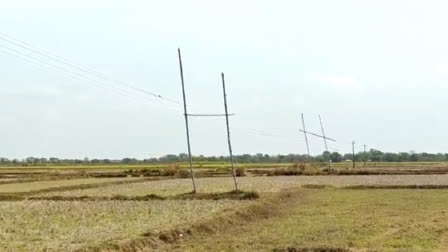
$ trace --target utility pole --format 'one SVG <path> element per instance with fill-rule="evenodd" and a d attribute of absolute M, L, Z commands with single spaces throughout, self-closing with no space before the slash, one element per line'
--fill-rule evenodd
<path fill-rule="evenodd" d="M 319 118 L 322 134 L 326 150 L 327 151 L 328 151 L 328 147 L 325 134 L 324 129 L 321 118 L 320 114 L 319 117 Z"/>
<path fill-rule="evenodd" d="M 355 168 L 355 149 L 354 148 L 355 142 L 353 139 L 352 144 L 352 155 L 353 153 L 352 157 L 353 163 L 353 168 Z"/>
<path fill-rule="evenodd" d="M 193 166 L 192 159 L 190 142 L 189 127 L 188 119 L 187 106 L 185 90 L 184 79 L 182 61 L 180 48 L 178 48 L 178 55 L 180 70 L 181 82 L 182 86 L 183 98 L 184 112 L 186 128 L 187 145 L 188 147 L 189 163 L 191 176 L 193 187 L 193 193 L 197 193 L 196 187 L 194 174 L 193 170 Z"/>
<path fill-rule="evenodd" d="M 301 117 L 303 129 L 304 134 L 305 138 L 306 145 L 307 151 L 308 160 L 310 163 L 311 165 L 311 159 L 309 149 L 309 145 L 307 137 L 307 133 L 306 131 L 304 118 L 303 113 L 301 113 Z"/>
<path fill-rule="evenodd" d="M 319 120 L 321 128 L 321 130 L 325 146 L 327 152 L 329 153 L 328 149 L 327 140 L 326 142 L 326 137 L 322 121 L 320 114 L 319 116 Z M 329 156 L 328 163 L 328 167 L 331 171 L 331 156 Z"/>
<path fill-rule="evenodd" d="M 322 135 L 317 134 L 312 132 L 306 131 L 304 117 L 303 113 L 302 112 L 301 117 L 303 129 L 299 129 L 299 131 L 303 132 L 305 137 L 306 146 L 307 150 L 308 159 L 311 163 L 311 159 L 309 149 L 309 145 L 308 141 L 307 134 L 309 134 L 316 137 L 323 138 L 325 143 L 326 151 L 328 151 L 328 149 L 327 140 L 335 142 L 337 141 L 333 139 L 326 136 L 324 131 L 322 122 L 320 116 L 319 117 L 321 125 Z M 329 159 L 329 168 L 331 168 L 331 156 Z"/>
<path fill-rule="evenodd" d="M 229 117 L 227 103 L 227 96 L 226 92 L 225 83 L 224 73 L 221 73 L 223 89 L 224 104 L 225 110 L 226 125 L 227 129 L 228 144 L 232 169 L 235 187 L 235 190 L 238 191 L 238 186 L 236 178 L 236 172 L 234 164 L 233 156 L 232 151 L 230 134 L 229 123 Z"/>
<path fill-rule="evenodd" d="M 364 146 L 364 167 L 366 167 L 366 146 L 364 143 L 363 148 Z"/>

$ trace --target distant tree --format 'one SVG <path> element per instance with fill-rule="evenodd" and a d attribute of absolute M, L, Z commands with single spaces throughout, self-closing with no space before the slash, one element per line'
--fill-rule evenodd
<path fill-rule="evenodd" d="M 446 159 L 445 155 L 441 153 L 437 153 L 434 161 L 445 161 Z"/>
<path fill-rule="evenodd" d="M 102 161 L 98 159 L 93 159 L 89 162 L 92 164 L 100 164 Z"/>
<path fill-rule="evenodd" d="M 322 154 L 322 161 L 328 161 L 331 157 L 331 153 L 328 151 L 324 151 Z"/>
<path fill-rule="evenodd" d="M 134 158 L 125 158 L 120 161 L 124 164 L 134 164 L 138 163 L 138 160 Z"/>
<path fill-rule="evenodd" d="M 369 153 L 370 159 L 371 161 L 376 162 L 380 162 L 382 159 L 383 153 L 380 151 L 374 149 L 370 149 Z"/>
<path fill-rule="evenodd" d="M 27 159 L 26 157 L 26 162 L 28 165 L 32 165 L 35 164 L 36 160 L 34 157 L 28 157 Z"/>
<path fill-rule="evenodd" d="M 9 159 L 5 158 L 0 158 L 0 164 L 4 164 L 2 165 L 6 164 L 10 164 L 11 162 Z"/>
<path fill-rule="evenodd" d="M 343 159 L 344 161 L 348 160 L 352 160 L 353 158 L 353 157 L 352 153 L 347 153 L 343 155 Z"/>
<path fill-rule="evenodd" d="M 188 160 L 188 154 L 185 153 L 181 153 L 178 155 L 180 160 Z"/>
<path fill-rule="evenodd" d="M 409 160 L 411 162 L 416 162 L 420 159 L 419 158 L 418 154 L 414 153 L 412 153 L 409 157 L 408 161 Z"/>
<path fill-rule="evenodd" d="M 405 162 L 409 161 L 410 154 L 409 156 L 409 154 L 405 152 L 402 152 L 398 154 L 398 162 Z"/>
<path fill-rule="evenodd" d="M 159 161 L 166 163 L 172 162 L 176 162 L 180 161 L 178 156 L 173 154 L 170 154 L 163 156 L 159 158 Z"/>
<path fill-rule="evenodd" d="M 337 152 L 334 152 L 330 154 L 330 159 L 331 157 L 332 162 L 341 162 L 342 160 L 342 155 Z"/>
<path fill-rule="evenodd" d="M 383 156 L 383 161 L 390 162 L 397 162 L 399 161 L 399 157 L 398 154 L 392 153 L 385 153 Z"/>

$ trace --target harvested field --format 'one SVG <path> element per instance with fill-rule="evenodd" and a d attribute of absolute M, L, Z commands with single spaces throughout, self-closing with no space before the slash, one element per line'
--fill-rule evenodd
<path fill-rule="evenodd" d="M 0 195 L 0 201 L 23 201 L 28 200 L 41 201 L 45 200 L 50 201 L 142 201 L 165 200 L 254 200 L 260 197 L 257 192 L 246 192 L 238 190 L 233 191 L 220 193 L 189 193 L 170 196 L 161 196 L 153 194 L 144 195 L 140 196 L 126 196 L 122 195 L 106 196 L 78 196 L 74 195 L 70 196 L 60 196 L 56 195 L 52 196 L 31 196 L 16 194 L 6 194 Z"/>
<path fill-rule="evenodd" d="M 243 225 L 237 225 L 222 231 L 207 235 L 198 236 L 182 243 L 173 245 L 167 244 L 164 251 L 448 251 L 448 211 L 448 190 L 413 190 L 405 189 L 383 190 L 351 190 L 331 189 L 319 190 L 301 189 L 304 194 L 299 196 L 304 199 L 298 204 L 290 204 L 282 209 L 282 214 L 275 217 L 256 221 Z"/>
<path fill-rule="evenodd" d="M 0 203 L 0 250 L 21 251 L 71 251 L 88 246 L 96 246 L 105 242 L 130 239 L 134 239 L 147 232 L 156 232 L 172 228 L 183 223 L 196 221 L 227 209 L 250 204 L 241 201 L 223 200 L 219 201 L 207 200 L 198 201 L 194 200 L 182 201 L 153 201 L 149 202 L 123 201 L 103 201 L 99 202 L 81 201 L 36 201 L 4 202 Z"/>
<path fill-rule="evenodd" d="M 15 181 L 19 179 L 15 178 L 0 178 L 0 183 L 7 182 Z"/>
<path fill-rule="evenodd" d="M 0 193 L 23 193 L 35 191 L 43 190 L 51 188 L 56 188 L 60 187 L 73 186 L 105 183 L 109 182 L 130 181 L 137 180 L 140 178 L 88 178 L 84 179 L 77 179 L 61 180 L 45 181 L 41 181 L 25 183 L 18 183 L 0 184 Z"/>
<path fill-rule="evenodd" d="M 303 185 L 315 184 L 339 186 L 368 185 L 448 185 L 448 175 L 384 175 L 356 176 L 286 176 L 264 177 L 242 177 L 238 178 L 240 189 L 246 191 L 269 192 L 277 192 L 286 188 L 299 187 Z M 154 194 L 162 196 L 171 196 L 191 192 L 191 180 L 187 179 L 171 179 L 173 180 L 155 181 L 117 185 L 96 188 L 66 191 L 62 192 L 52 192 L 41 194 L 48 196 L 71 196 L 75 195 L 82 196 L 111 196 L 115 195 L 134 196 L 140 196 L 150 194 Z M 231 177 L 223 178 L 201 178 L 197 179 L 197 183 L 199 192 L 216 193 L 231 191 L 235 188 Z"/>
<path fill-rule="evenodd" d="M 129 251 L 137 248 L 150 249 L 155 246 L 162 251 L 208 251 L 212 250 L 235 251 L 239 250 L 254 251 L 280 251 L 327 248 L 325 249 L 387 250 L 393 246 L 404 250 L 431 250 L 435 248 L 448 248 L 446 240 L 436 241 L 439 232 L 445 232 L 446 218 L 443 208 L 448 207 L 448 175 L 367 175 L 326 176 L 288 176 L 238 177 L 241 192 L 233 193 L 234 185 L 231 177 L 197 178 L 198 195 L 189 194 L 192 189 L 190 179 L 175 179 L 153 180 L 159 178 L 95 178 L 4 184 L 0 188 L 3 192 L 0 208 L 0 250 L 21 251 L 70 251 L 87 248 L 123 249 Z M 380 235 L 384 232 L 393 234 L 388 239 Z M 419 219 L 430 219 L 430 222 L 415 222 Z M 187 232 L 183 238 L 178 238 L 179 232 Z M 433 188 L 438 190 L 421 189 Z"/>

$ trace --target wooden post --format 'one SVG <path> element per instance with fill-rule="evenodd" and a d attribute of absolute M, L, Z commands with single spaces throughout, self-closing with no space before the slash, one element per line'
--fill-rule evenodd
<path fill-rule="evenodd" d="M 189 130 L 188 116 L 187 109 L 187 105 L 186 98 L 184 81 L 183 70 L 181 54 L 180 48 L 178 48 L 178 54 L 180 69 L 181 80 L 183 96 L 184 114 L 185 118 L 186 130 L 187 144 L 188 148 L 189 162 L 191 176 L 193 187 L 193 193 L 197 193 L 196 187 L 194 174 L 193 169 L 190 141 Z"/>
<path fill-rule="evenodd" d="M 309 149 L 309 145 L 307 137 L 307 133 L 306 131 L 304 117 L 302 112 L 301 117 L 302 123 L 304 135 L 305 137 L 306 146 L 307 150 L 307 154 L 309 163 L 311 164 L 311 159 Z"/>
<path fill-rule="evenodd" d="M 227 132 L 228 143 L 230 158 L 232 169 L 234 182 L 235 186 L 235 190 L 238 191 L 238 186 L 236 176 L 236 172 L 234 164 L 233 155 L 232 151 L 230 134 L 229 121 L 229 117 L 227 103 L 227 96 L 226 92 L 225 83 L 224 73 L 221 73 L 223 90 L 224 103 Z"/>
<path fill-rule="evenodd" d="M 366 145 L 365 144 L 363 145 L 364 149 L 364 159 L 363 157 L 364 161 L 364 167 L 366 167 Z"/>
<path fill-rule="evenodd" d="M 319 116 L 319 120 L 321 128 L 323 138 L 325 146 L 327 152 L 329 152 L 328 149 L 327 141 L 326 140 L 326 136 L 324 130 L 323 124 L 321 118 L 320 114 Z M 330 171 L 331 169 L 331 156 L 329 156 L 328 163 L 328 167 Z"/>
<path fill-rule="evenodd" d="M 352 155 L 353 163 L 353 168 L 355 168 L 355 150 L 354 149 L 355 141 L 352 141 L 352 149 L 353 157 Z"/>

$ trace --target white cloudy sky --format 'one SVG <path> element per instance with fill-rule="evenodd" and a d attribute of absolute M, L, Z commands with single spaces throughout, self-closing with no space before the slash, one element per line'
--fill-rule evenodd
<path fill-rule="evenodd" d="M 330 148 L 343 152 L 350 152 L 350 141 L 387 151 L 408 151 L 447 152 L 447 126 L 448 36 L 446 29 L 448 4 L 444 1 L 360 1 L 354 0 L 328 1 L 239 1 L 235 0 L 221 1 L 115 1 L 97 0 L 61 1 L 52 0 L 32 1 L 3 1 L 0 11 L 0 32 L 92 70 L 100 72 L 133 86 L 157 93 L 178 101 L 182 100 L 176 49 L 182 47 L 190 112 L 223 112 L 222 93 L 219 73 L 225 71 L 230 110 L 237 115 L 230 120 L 235 153 L 305 153 L 304 139 L 298 130 L 300 126 L 299 115 L 304 112 L 308 130 L 319 132 L 318 114 L 322 115 L 328 135 L 338 140 Z M 56 68 L 24 61 L 10 54 L 29 52 L 0 39 L 0 156 L 13 157 L 39 156 L 109 158 L 158 156 L 162 154 L 186 152 L 183 117 L 179 105 L 173 110 L 161 102 L 127 96 L 89 80 L 76 78 Z M 227 153 L 224 118 L 191 118 L 192 154 L 219 155 Z M 321 153 L 324 147 L 321 140 L 311 138 L 312 153 Z"/>

